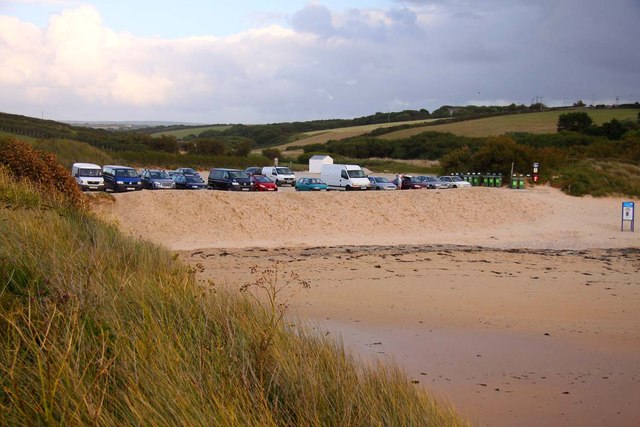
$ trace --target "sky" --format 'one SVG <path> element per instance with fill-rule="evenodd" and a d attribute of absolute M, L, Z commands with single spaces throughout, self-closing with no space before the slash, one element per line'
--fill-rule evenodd
<path fill-rule="evenodd" d="M 443 105 L 490 105 L 529 104 L 540 100 L 547 106 L 571 105 L 580 99 L 587 104 L 610 104 L 640 101 L 640 0 L 392 0 L 256 1 L 184 0 L 180 2 L 141 0 L 0 0 L 0 111 L 60 121 L 169 121 L 193 123 L 268 123 L 358 117 L 383 112 L 425 108 L 430 112 Z"/>

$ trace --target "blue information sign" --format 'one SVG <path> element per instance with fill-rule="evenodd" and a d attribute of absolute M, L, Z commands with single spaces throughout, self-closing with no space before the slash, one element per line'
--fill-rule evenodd
<path fill-rule="evenodd" d="M 633 233 L 634 229 L 634 202 L 622 202 L 622 212 L 621 227 L 621 231 L 623 231 L 625 222 L 626 221 L 630 222 L 630 229 Z"/>

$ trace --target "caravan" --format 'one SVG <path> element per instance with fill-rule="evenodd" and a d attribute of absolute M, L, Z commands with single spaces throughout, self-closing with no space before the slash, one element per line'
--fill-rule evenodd
<path fill-rule="evenodd" d="M 327 190 L 343 190 L 347 191 L 354 190 L 366 190 L 370 187 L 370 182 L 367 176 L 360 166 L 356 165 L 336 164 L 322 164 L 320 177 L 327 185 Z"/>

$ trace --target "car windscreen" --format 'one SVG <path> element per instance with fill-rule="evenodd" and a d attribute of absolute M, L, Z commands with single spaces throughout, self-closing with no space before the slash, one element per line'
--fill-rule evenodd
<path fill-rule="evenodd" d="M 103 175 L 101 169 L 80 169 L 78 170 L 78 174 L 79 176 L 90 177 L 95 177 Z"/>
<path fill-rule="evenodd" d="M 366 174 L 360 169 L 356 170 L 349 170 L 347 171 L 350 178 L 366 178 Z"/>
<path fill-rule="evenodd" d="M 451 177 L 451 181 L 455 182 L 459 182 L 463 181 L 463 179 L 459 177 L 455 176 L 453 177 Z"/>
<path fill-rule="evenodd" d="M 169 175 L 165 172 L 163 171 L 153 171 L 155 172 L 150 172 L 149 175 L 151 179 L 170 179 Z"/>
<path fill-rule="evenodd" d="M 195 175 L 184 175 L 184 178 L 185 176 L 187 182 L 192 183 L 199 183 L 203 181 L 197 176 Z"/>
<path fill-rule="evenodd" d="M 115 176 L 120 177 L 126 177 L 133 178 L 138 177 L 138 172 L 133 169 L 116 169 L 115 172 Z"/>
<path fill-rule="evenodd" d="M 229 178 L 234 179 L 247 179 L 250 177 L 243 171 L 229 171 Z"/>
<path fill-rule="evenodd" d="M 184 174 L 188 174 L 195 175 L 197 174 L 196 170 L 195 170 L 191 168 L 182 168 L 181 172 Z"/>
<path fill-rule="evenodd" d="M 254 176 L 255 181 L 262 183 L 266 183 L 273 182 L 271 179 L 265 176 Z"/>
<path fill-rule="evenodd" d="M 277 167 L 276 170 L 278 174 L 286 175 L 290 175 L 293 174 L 291 170 L 289 168 L 285 167 Z"/>
<path fill-rule="evenodd" d="M 387 178 L 383 177 L 377 177 L 375 178 L 374 178 L 377 183 L 389 183 L 389 180 Z"/>

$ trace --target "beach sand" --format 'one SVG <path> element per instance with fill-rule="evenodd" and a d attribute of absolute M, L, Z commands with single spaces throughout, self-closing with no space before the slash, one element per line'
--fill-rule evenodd
<path fill-rule="evenodd" d="M 547 186 L 523 191 L 483 188 L 391 192 L 242 194 L 218 192 L 146 192 L 116 195 L 115 202 L 96 205 L 99 215 L 118 224 L 126 233 L 162 244 L 177 252 L 181 259 L 199 267 L 198 279 L 233 288 L 254 280 L 248 267 L 273 268 L 296 273 L 312 285 L 308 290 L 289 288 L 282 296 L 290 302 L 288 321 L 338 338 L 365 363 L 377 358 L 401 365 L 416 387 L 426 386 L 435 396 L 450 402 L 475 425 L 495 426 L 582 425 L 640 425 L 640 252 L 637 234 L 621 230 L 621 198 L 573 198 Z"/>

